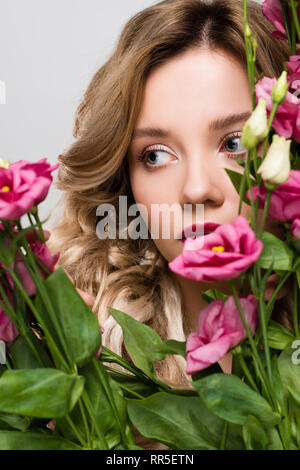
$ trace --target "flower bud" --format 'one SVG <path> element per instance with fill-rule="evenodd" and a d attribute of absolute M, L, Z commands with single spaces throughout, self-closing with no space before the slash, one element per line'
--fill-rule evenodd
<path fill-rule="evenodd" d="M 271 97 L 272 97 L 273 104 L 274 103 L 280 104 L 285 100 L 288 89 L 289 88 L 289 84 L 287 80 L 287 72 L 283 71 L 277 82 L 273 88 Z"/>
<path fill-rule="evenodd" d="M 279 185 L 284 184 L 287 180 L 289 176 L 291 168 L 290 159 L 290 148 L 292 140 L 288 140 L 275 134 L 273 137 L 272 143 L 265 158 L 259 168 L 258 171 L 264 181 L 271 185 Z"/>
<path fill-rule="evenodd" d="M 0 159 L 0 168 L 5 168 L 7 169 L 9 167 L 10 163 L 1 158 Z"/>
<path fill-rule="evenodd" d="M 252 32 L 248 24 L 248 22 L 245 27 L 245 35 L 247 38 L 251 38 L 252 34 Z"/>
<path fill-rule="evenodd" d="M 257 106 L 243 128 L 242 141 L 242 145 L 249 150 L 255 148 L 268 134 L 268 126 L 267 111 L 266 107 L 267 103 L 265 99 L 260 98 Z"/>

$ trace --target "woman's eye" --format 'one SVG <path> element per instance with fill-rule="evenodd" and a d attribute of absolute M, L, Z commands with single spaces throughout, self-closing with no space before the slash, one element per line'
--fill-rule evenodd
<path fill-rule="evenodd" d="M 240 133 L 241 134 L 227 137 L 222 146 L 225 150 L 220 149 L 223 153 L 227 153 L 228 158 L 235 159 L 237 159 L 237 157 L 246 158 L 247 153 L 247 149 L 246 149 L 242 146 L 241 141 L 242 134 Z"/>
<path fill-rule="evenodd" d="M 164 148 L 160 147 L 152 148 L 142 152 L 142 153 L 138 158 L 138 160 L 143 162 L 147 168 L 153 169 L 166 167 L 169 163 L 173 163 L 178 160 L 174 155 L 170 154 L 168 150 Z"/>

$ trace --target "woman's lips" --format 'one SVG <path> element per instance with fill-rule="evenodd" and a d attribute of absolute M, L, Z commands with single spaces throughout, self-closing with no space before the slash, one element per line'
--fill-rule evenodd
<path fill-rule="evenodd" d="M 221 225 L 213 222 L 207 222 L 203 224 L 194 224 L 191 226 L 185 228 L 182 232 L 182 238 L 183 242 L 186 238 L 197 236 L 205 235 L 214 231 Z"/>

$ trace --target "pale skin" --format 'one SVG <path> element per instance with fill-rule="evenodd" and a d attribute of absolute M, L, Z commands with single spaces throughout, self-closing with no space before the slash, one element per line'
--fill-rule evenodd
<path fill-rule="evenodd" d="M 237 156 L 245 157 L 245 151 L 241 143 L 242 129 L 252 111 L 251 95 L 247 73 L 239 63 L 226 54 L 196 48 L 170 60 L 153 71 L 147 80 L 142 107 L 135 128 L 135 134 L 128 153 L 130 178 L 131 187 L 136 203 L 145 205 L 151 215 L 151 204 L 179 204 L 183 208 L 185 204 L 204 204 L 204 221 L 211 221 L 219 224 L 233 223 L 238 215 L 239 197 L 224 168 L 242 172 L 243 168 L 236 161 Z M 190 280 L 176 275 L 182 291 L 187 313 L 185 320 L 190 331 L 196 331 L 199 312 L 208 305 L 200 295 L 207 289 L 216 288 L 228 294 L 232 294 L 228 282 L 220 282 L 205 284 Z M 182 241 L 175 239 L 171 228 L 171 240 L 159 239 L 154 241 L 161 254 L 169 263 L 182 252 Z M 212 122 L 226 118 L 232 114 L 241 116 L 232 123 L 212 129 Z M 150 136 L 140 129 L 159 128 L 169 132 L 168 136 Z M 274 221 L 268 219 L 267 224 L 268 230 L 278 235 L 281 231 Z M 231 356 L 227 355 L 221 362 L 224 371 L 231 372 Z M 250 212 L 249 206 L 243 203 L 241 215 L 247 216 Z M 143 150 L 150 150 L 142 162 L 137 158 Z M 150 216 L 147 222 L 151 233 L 151 221 Z M 155 150 L 155 145 L 161 146 Z M 193 223 L 199 222 L 193 218 Z"/>
<path fill-rule="evenodd" d="M 224 168 L 240 172 L 244 169 L 236 161 L 237 156 L 246 158 L 245 151 L 241 143 L 242 128 L 252 112 L 252 101 L 247 72 L 236 60 L 222 52 L 194 48 L 168 61 L 152 71 L 147 80 L 142 104 L 132 141 L 128 150 L 129 174 L 132 191 L 137 204 L 143 204 L 151 215 L 151 204 L 179 204 L 183 209 L 185 204 L 204 204 L 204 220 L 220 224 L 233 223 L 238 215 L 239 196 Z M 216 288 L 229 295 L 232 293 L 227 281 L 204 284 L 175 275 L 181 288 L 187 314 L 185 320 L 188 332 L 196 331 L 199 312 L 208 305 L 201 297 L 201 293 L 208 289 Z M 171 239 L 155 239 L 154 242 L 164 258 L 169 262 L 180 254 L 183 246 L 181 240 L 176 239 L 171 227 Z M 280 237 L 281 230 L 276 221 L 267 219 L 266 229 Z M 229 353 L 219 362 L 224 372 L 231 373 L 231 355 Z M 169 134 L 164 136 L 147 135 L 140 130 L 149 128 L 161 129 Z M 269 280 L 265 298 L 269 299 L 275 286 L 276 277 L 272 276 Z M 217 121 L 233 115 L 239 115 L 234 122 L 216 126 Z M 92 308 L 95 298 L 78 289 L 81 296 Z M 250 214 L 251 207 L 243 203 L 241 215 L 246 216 Z M 151 149 L 142 162 L 138 158 L 141 152 Z M 151 232 L 151 218 L 147 221 L 150 234 Z M 164 148 L 154 149 L 155 144 Z M 193 217 L 193 223 L 200 222 Z M 283 288 L 280 295 L 286 294 Z"/>

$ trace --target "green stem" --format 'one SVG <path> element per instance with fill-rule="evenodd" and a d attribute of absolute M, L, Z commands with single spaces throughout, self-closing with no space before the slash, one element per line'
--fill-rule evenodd
<path fill-rule="evenodd" d="M 252 376 L 244 359 L 242 353 L 239 353 L 238 356 L 239 362 L 243 371 L 244 371 L 246 377 L 249 382 L 254 390 L 259 394 L 260 394 L 259 390 Z"/>
<path fill-rule="evenodd" d="M 269 143 L 269 135 L 272 125 L 275 115 L 277 111 L 278 105 L 279 107 L 278 103 L 274 103 L 274 104 L 271 111 L 268 122 L 268 134 L 265 139 L 264 142 L 263 155 L 262 160 L 263 162 L 266 156 L 268 143 Z"/>
<path fill-rule="evenodd" d="M 285 3 L 285 0 L 280 0 L 280 2 L 282 10 L 283 15 L 284 23 L 285 28 L 288 41 L 290 49 L 292 50 L 292 44 L 290 32 L 289 19 Z"/>
<path fill-rule="evenodd" d="M 299 43 L 300 41 L 300 27 L 299 23 L 297 10 L 296 5 L 294 0 L 291 0 L 291 8 L 292 12 L 293 22 L 295 26 L 298 38 Z"/>
<path fill-rule="evenodd" d="M 89 444 L 90 446 L 90 433 L 88 424 L 84 408 L 83 402 L 81 396 L 78 401 L 81 414 L 84 425 L 87 441 Z"/>
<path fill-rule="evenodd" d="M 44 281 L 38 269 L 33 256 L 33 253 L 25 237 L 23 237 L 22 242 L 25 246 L 29 261 L 33 270 L 35 274 L 34 276 L 32 272 L 28 265 L 27 268 L 35 284 L 43 302 L 46 308 L 50 315 L 61 344 L 70 367 L 72 370 L 73 364 L 71 358 L 70 359 L 68 350 L 64 336 L 61 331 L 61 328 L 57 320 L 57 316 L 55 312 L 50 299 L 43 283 Z M 26 261 L 24 261 L 27 265 Z"/>
<path fill-rule="evenodd" d="M 251 183 L 250 172 L 250 163 L 252 152 L 251 150 L 248 155 L 247 162 L 245 169 L 245 172 L 249 189 L 250 191 L 250 199 L 252 211 L 253 217 L 254 215 L 252 222 L 253 226 L 253 230 L 256 231 L 256 215 L 254 199 L 253 192 L 253 188 Z"/>
<path fill-rule="evenodd" d="M 261 225 L 259 231 L 258 237 L 261 239 L 264 228 L 268 212 L 270 203 L 270 199 L 272 194 L 272 191 L 268 190 L 266 199 L 263 212 L 263 216 Z"/>
<path fill-rule="evenodd" d="M 163 391 L 167 391 L 171 389 L 169 386 L 159 381 L 156 381 L 151 378 L 149 378 L 138 368 L 121 357 L 114 353 L 110 350 L 103 346 L 102 352 L 100 358 L 101 362 L 115 363 L 120 365 L 127 370 L 131 372 L 136 376 L 140 378 L 143 382 L 148 384 L 150 382 L 155 385 L 160 387 Z"/>
<path fill-rule="evenodd" d="M 83 401 L 89 414 L 91 419 L 94 424 L 98 437 L 100 442 L 101 450 L 109 450 L 107 442 L 104 435 L 103 434 L 101 429 L 98 424 L 97 420 L 94 415 L 94 414 L 89 398 L 86 391 L 84 389 L 82 396 Z"/>
<path fill-rule="evenodd" d="M 27 327 L 22 316 L 20 318 L 21 322 L 18 321 L 18 319 L 6 294 L 0 282 L 0 293 L 5 303 L 5 306 L 0 300 L 0 305 L 2 309 L 6 312 L 9 317 L 13 322 L 16 326 L 20 333 L 24 337 L 28 344 L 38 361 L 42 368 L 43 366 L 44 368 L 44 364 L 42 360 L 31 339 L 27 333 Z"/>
<path fill-rule="evenodd" d="M 225 450 L 226 446 L 227 437 L 228 433 L 228 422 L 225 421 L 222 433 L 220 446 L 220 450 Z"/>
<path fill-rule="evenodd" d="M 288 278 L 292 273 L 292 271 L 288 271 L 281 279 L 278 283 L 271 297 L 268 302 L 266 312 L 266 317 L 268 322 L 271 316 L 274 303 L 276 299 L 278 293 L 281 288 L 287 280 Z"/>
<path fill-rule="evenodd" d="M 70 368 L 61 354 L 54 341 L 47 327 L 44 323 L 42 318 L 41 318 L 39 313 L 35 307 L 32 301 L 23 287 L 23 286 L 14 272 L 10 267 L 5 267 L 8 271 L 13 279 L 16 285 L 19 289 L 28 305 L 32 311 L 36 318 L 43 328 L 49 342 L 49 347 L 52 352 L 53 358 L 56 365 L 59 369 L 59 362 L 69 373 Z"/>
<path fill-rule="evenodd" d="M 270 352 L 268 342 L 267 332 L 267 328 L 265 314 L 265 305 L 263 297 L 264 295 L 264 285 L 261 290 L 261 293 L 259 301 L 259 312 L 260 322 L 262 329 L 263 340 L 266 363 L 268 376 L 271 388 L 273 391 L 273 380 L 271 364 Z"/>
<path fill-rule="evenodd" d="M 241 319 L 246 332 L 253 354 L 254 357 L 259 368 L 262 380 L 263 383 L 264 381 L 265 388 L 267 391 L 269 385 L 267 376 L 260 358 L 250 329 L 245 318 L 237 293 L 233 280 L 229 280 L 235 300 L 238 310 Z"/>
<path fill-rule="evenodd" d="M 98 376 L 101 384 L 104 389 L 105 392 L 109 402 L 116 421 L 118 425 L 123 443 L 126 447 L 127 445 L 127 440 L 122 423 L 121 423 L 119 415 L 112 392 L 112 391 L 108 383 L 105 375 L 105 371 L 102 365 L 98 359 L 94 358 L 92 362 Z"/>
<path fill-rule="evenodd" d="M 293 314 L 294 326 L 295 336 L 298 337 L 299 337 L 299 331 L 298 306 L 298 283 L 297 276 L 298 275 L 294 274 L 294 282 L 293 286 L 294 290 L 294 297 Z"/>
<path fill-rule="evenodd" d="M 45 243 L 44 231 L 43 230 L 41 222 L 39 217 L 38 212 L 34 213 L 33 215 L 37 224 L 39 228 L 41 237 L 42 243 Z"/>
<path fill-rule="evenodd" d="M 86 444 L 82 438 L 79 432 L 78 432 L 76 427 L 71 419 L 69 415 L 66 415 L 65 418 L 77 439 L 84 448 L 86 447 Z"/>

